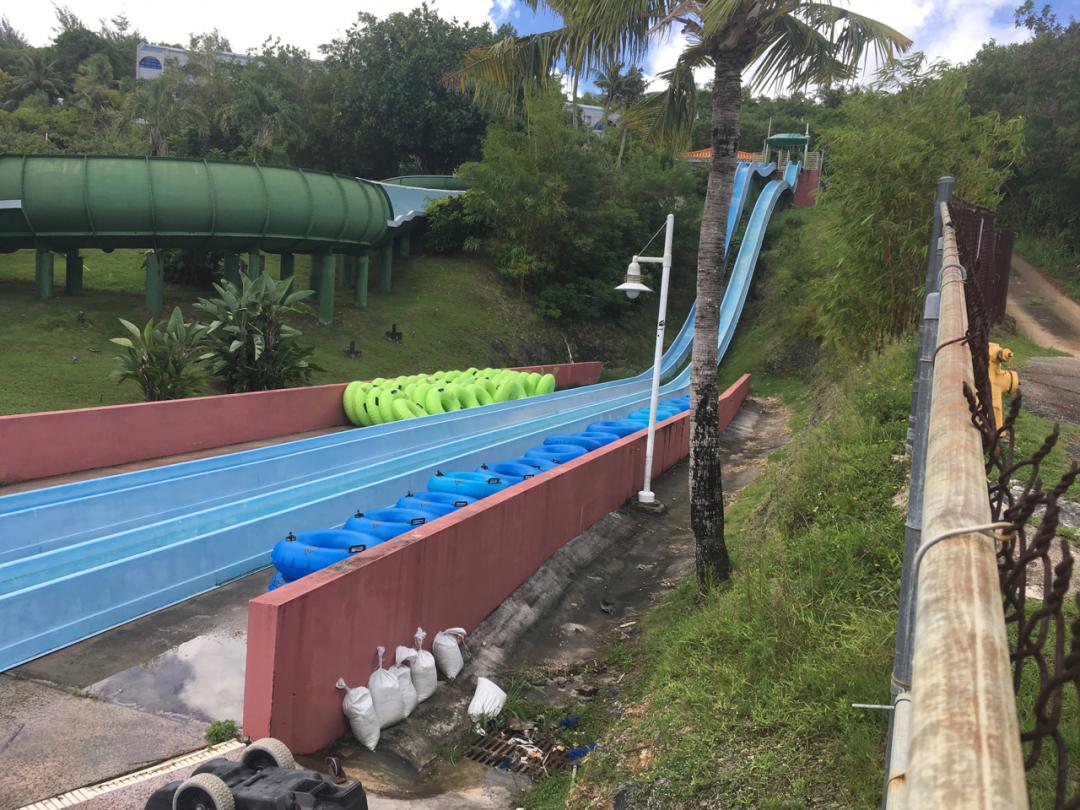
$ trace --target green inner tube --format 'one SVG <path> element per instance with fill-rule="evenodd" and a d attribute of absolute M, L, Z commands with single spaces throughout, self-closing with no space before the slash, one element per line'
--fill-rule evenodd
<path fill-rule="evenodd" d="M 396 397 L 392 391 L 386 389 L 382 389 L 379 395 L 378 402 L 379 411 L 384 423 L 388 423 L 398 421 L 393 408 L 393 403 Z"/>
<path fill-rule="evenodd" d="M 425 395 L 424 406 L 426 411 L 430 414 L 446 413 L 442 403 L 441 392 L 439 387 L 431 386 Z"/>
<path fill-rule="evenodd" d="M 385 422 L 380 407 L 380 397 L 381 389 L 377 387 L 373 387 L 367 394 L 364 401 L 364 405 L 368 418 L 375 424 L 382 424 Z"/>
<path fill-rule="evenodd" d="M 548 394 L 554 392 L 556 388 L 556 380 L 553 374 L 548 373 L 541 376 L 540 380 L 536 384 L 535 394 L 538 395 Z"/>

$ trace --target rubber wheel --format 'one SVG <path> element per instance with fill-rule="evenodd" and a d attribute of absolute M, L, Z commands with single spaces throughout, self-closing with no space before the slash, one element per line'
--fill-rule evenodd
<path fill-rule="evenodd" d="M 183 782 L 173 795 L 172 810 L 235 810 L 235 800 L 228 786 L 218 776 L 208 773 L 201 773 L 193 776 Z"/>
<path fill-rule="evenodd" d="M 274 738 L 267 737 L 255 741 L 245 749 L 241 757 L 242 764 L 254 770 L 261 770 L 268 767 L 277 767 L 289 769 L 296 769 L 296 763 L 292 753 L 284 743 Z"/>

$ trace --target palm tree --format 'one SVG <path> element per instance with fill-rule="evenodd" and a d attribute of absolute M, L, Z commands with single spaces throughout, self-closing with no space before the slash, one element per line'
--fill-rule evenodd
<path fill-rule="evenodd" d="M 12 83 L 11 92 L 17 96 L 23 96 L 42 91 L 51 100 L 61 97 L 64 92 L 64 84 L 57 70 L 55 61 L 46 59 L 45 55 L 38 50 L 21 56 L 20 65 L 21 70 L 12 77 Z"/>
<path fill-rule="evenodd" d="M 684 32 L 689 42 L 672 69 L 660 75 L 668 87 L 646 98 L 633 118 L 653 140 L 685 147 L 695 111 L 695 68 L 712 68 L 711 160 L 699 241 L 697 276 L 697 307 L 693 348 L 690 468 L 691 523 L 696 543 L 696 569 L 699 592 L 730 577 L 731 562 L 724 539 L 724 516 L 718 428 L 717 341 L 723 284 L 724 231 L 737 157 L 742 75 L 752 67 L 755 86 L 786 86 L 796 88 L 853 78 L 863 57 L 871 53 L 888 62 L 911 45 L 910 39 L 880 22 L 825 2 L 794 0 L 527 0 L 533 8 L 542 3 L 561 15 L 565 26 L 555 31 L 502 41 L 487 49 L 470 53 L 458 78 L 463 84 L 538 79 L 536 68 L 556 64 L 566 43 L 577 42 L 582 65 L 597 65 L 617 56 L 633 63 L 644 57 L 652 37 L 673 30 Z"/>

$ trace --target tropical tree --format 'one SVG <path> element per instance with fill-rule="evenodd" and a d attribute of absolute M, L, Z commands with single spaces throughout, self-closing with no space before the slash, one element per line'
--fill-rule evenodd
<path fill-rule="evenodd" d="M 39 92 L 44 93 L 51 101 L 64 95 L 64 83 L 54 61 L 49 59 L 42 51 L 33 51 L 21 55 L 18 72 L 12 76 L 10 92 L 18 96 L 25 96 Z"/>
<path fill-rule="evenodd" d="M 712 69 L 711 160 L 698 248 L 697 307 L 693 345 L 690 478 L 691 522 L 696 542 L 696 568 L 699 591 L 730 576 L 731 563 L 725 542 L 716 373 L 719 308 L 723 290 L 724 231 L 737 157 L 742 75 L 752 70 L 755 86 L 798 87 L 852 79 L 866 54 L 887 62 L 910 46 L 910 40 L 888 26 L 830 3 L 795 0 L 527 0 L 533 8 L 543 3 L 562 16 L 563 28 L 524 37 L 510 38 L 470 53 L 456 79 L 467 85 L 520 83 L 541 80 L 560 62 L 598 66 L 617 55 L 630 62 L 640 61 L 656 34 L 681 31 L 688 41 L 675 66 L 661 75 L 668 87 L 648 97 L 637 111 L 635 123 L 656 140 L 679 146 L 687 144 L 695 109 L 695 69 Z"/>

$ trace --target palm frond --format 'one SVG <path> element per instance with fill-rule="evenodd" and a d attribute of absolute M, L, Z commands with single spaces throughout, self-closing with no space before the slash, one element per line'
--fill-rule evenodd
<path fill-rule="evenodd" d="M 567 28 L 519 37 L 508 37 L 488 47 L 471 49 L 466 55 L 461 68 L 446 75 L 445 82 L 464 91 L 472 91 L 478 103 L 489 108 L 502 109 L 515 109 L 519 91 L 523 88 L 544 83 L 550 79 L 556 66 L 566 53 L 568 42 L 573 38 Z"/>
<path fill-rule="evenodd" d="M 785 5 L 790 11 L 772 16 L 761 28 L 758 48 L 754 54 L 752 87 L 759 89 L 772 85 L 798 89 L 812 83 L 824 84 L 854 78 L 862 61 L 873 55 L 879 61 L 888 63 L 911 46 L 911 40 L 896 30 L 880 22 L 829 3 L 789 1 Z"/>
<path fill-rule="evenodd" d="M 648 94 L 642 101 L 626 110 L 621 120 L 626 126 L 639 132 L 651 141 L 675 150 L 683 150 L 689 147 L 696 110 L 697 91 L 693 69 L 710 63 L 707 51 L 702 44 L 696 43 L 684 50 L 673 69 L 658 74 L 657 78 L 668 83 L 664 90 Z"/>

